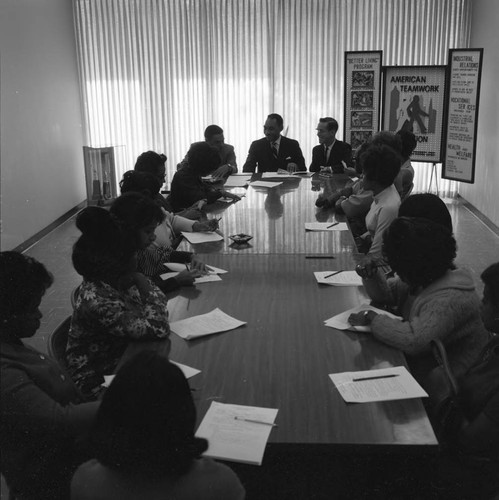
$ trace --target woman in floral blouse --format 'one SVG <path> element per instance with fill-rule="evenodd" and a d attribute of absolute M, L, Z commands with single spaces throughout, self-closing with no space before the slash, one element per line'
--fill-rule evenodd
<path fill-rule="evenodd" d="M 96 399 L 102 391 L 103 376 L 114 372 L 130 340 L 143 340 L 167 338 L 169 334 L 167 300 L 163 293 L 142 274 L 136 271 L 136 252 L 141 238 L 145 237 L 140 230 L 134 234 L 124 231 L 107 210 L 97 207 L 87 207 L 77 216 L 76 223 L 82 234 L 73 248 L 73 264 L 77 272 L 83 276 L 83 281 L 77 291 L 66 353 L 69 370 L 73 380 L 87 398 Z M 163 217 L 161 210 L 151 200 L 145 200 L 139 208 L 142 228 L 159 224 Z"/>

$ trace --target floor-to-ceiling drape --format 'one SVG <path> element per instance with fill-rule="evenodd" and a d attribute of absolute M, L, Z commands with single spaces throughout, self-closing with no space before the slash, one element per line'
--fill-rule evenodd
<path fill-rule="evenodd" d="M 243 163 L 251 141 L 262 136 L 262 126 L 267 114 L 274 111 L 283 115 L 287 135 L 300 141 L 307 163 L 311 158 L 311 149 L 317 142 L 315 127 L 320 116 L 335 116 L 340 123 L 339 138 L 343 132 L 343 64 L 345 51 L 363 50 L 382 50 L 384 65 L 425 65 L 446 64 L 448 48 L 469 46 L 471 13 L 470 0 L 73 0 L 79 66 L 87 146 L 126 145 L 126 160 L 121 169 L 132 168 L 137 154 L 149 149 L 167 153 L 170 176 L 192 142 L 203 138 L 204 127 L 215 122 L 225 130 L 226 142 L 235 145 L 239 165 Z M 429 164 L 416 164 L 416 191 L 423 191 L 429 187 L 431 169 Z M 455 191 L 455 183 L 439 179 L 440 194 L 449 195 Z"/>

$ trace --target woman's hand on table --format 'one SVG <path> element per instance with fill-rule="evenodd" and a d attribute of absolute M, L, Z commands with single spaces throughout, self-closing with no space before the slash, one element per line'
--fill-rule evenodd
<path fill-rule="evenodd" d="M 175 275 L 175 280 L 178 282 L 179 286 L 191 286 L 194 284 L 194 280 L 199 277 L 202 276 L 202 272 L 197 269 L 193 269 L 187 270 L 188 269 L 181 271 L 176 277 Z"/>
<path fill-rule="evenodd" d="M 202 262 L 193 258 L 191 261 L 190 266 L 191 266 L 191 270 L 195 270 L 203 274 L 207 274 L 209 271 L 208 267 Z"/>
<path fill-rule="evenodd" d="M 192 227 L 193 231 L 196 232 L 208 232 L 217 230 L 219 227 L 219 219 L 214 218 L 216 219 L 211 219 L 206 221 L 200 222 L 202 221 L 195 222 Z"/>
<path fill-rule="evenodd" d="M 348 321 L 352 326 L 369 326 L 372 322 L 374 318 L 379 314 L 371 310 L 365 310 L 357 313 L 354 313 L 349 316 Z"/>
<path fill-rule="evenodd" d="M 239 196 L 233 193 L 226 191 L 222 191 L 222 196 L 226 198 L 231 199 L 234 201 L 240 201 L 241 199 Z"/>

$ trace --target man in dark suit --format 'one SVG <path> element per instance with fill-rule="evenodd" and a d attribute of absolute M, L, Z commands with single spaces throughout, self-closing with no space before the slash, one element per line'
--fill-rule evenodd
<path fill-rule="evenodd" d="M 314 147 L 312 153 L 312 162 L 309 169 L 312 173 L 319 171 L 321 166 L 330 166 L 333 173 L 344 173 L 345 167 L 352 167 L 352 148 L 348 143 L 337 140 L 336 135 L 338 128 L 338 122 L 333 118 L 328 117 L 324 118 L 320 118 L 316 129 L 319 141 L 319 145 Z"/>
<path fill-rule="evenodd" d="M 243 167 L 243 172 L 255 172 L 258 166 L 258 173 L 267 172 L 275 172 L 279 169 L 287 169 L 289 165 L 297 171 L 306 171 L 305 161 L 301 150 L 298 141 L 282 136 L 281 133 L 283 129 L 283 118 L 279 115 L 274 113 L 268 116 L 264 126 L 264 138 L 252 142 L 248 154 L 247 159 Z"/>

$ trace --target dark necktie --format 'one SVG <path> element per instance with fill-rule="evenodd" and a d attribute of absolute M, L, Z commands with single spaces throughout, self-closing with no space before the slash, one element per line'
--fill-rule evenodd
<path fill-rule="evenodd" d="M 275 142 L 273 142 L 271 148 L 272 149 L 272 153 L 275 159 L 277 159 L 278 154 L 277 143 Z"/>
<path fill-rule="evenodd" d="M 325 164 L 327 164 L 328 157 L 327 154 L 328 150 L 328 146 L 326 144 L 324 147 L 324 156 Z"/>

